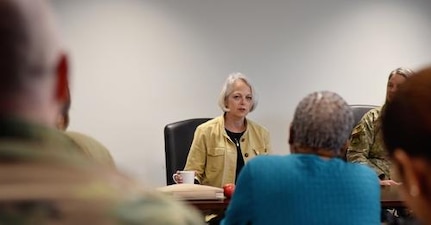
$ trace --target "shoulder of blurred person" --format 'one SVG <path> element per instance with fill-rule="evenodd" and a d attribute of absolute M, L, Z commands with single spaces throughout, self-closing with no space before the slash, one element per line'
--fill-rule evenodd
<path fill-rule="evenodd" d="M 185 225 L 198 224 L 204 223 L 196 211 L 183 203 L 174 201 L 151 190 L 145 190 L 135 181 L 113 170 L 102 169 L 87 161 L 72 160 L 61 154 L 40 154 L 36 158 L 33 154 L 32 160 L 17 161 L 12 164 L 0 164 L 0 220 L 6 224 L 126 224 L 153 224 L 157 225 L 170 224 L 181 224 Z M 13 149 L 15 154 L 19 153 L 26 154 L 18 149 Z M 30 153 L 34 153 L 34 148 Z"/>
<path fill-rule="evenodd" d="M 78 146 L 62 132 L 37 124 L 29 123 L 17 118 L 0 118 L 0 143 L 2 147 L 1 151 L 1 162 L 7 161 L 8 157 L 20 159 L 26 159 L 31 160 L 33 156 L 38 157 L 39 155 L 60 154 L 73 158 L 75 157 L 80 158 L 80 155 L 77 150 Z M 16 149 L 16 155 L 14 152 Z"/>
<path fill-rule="evenodd" d="M 200 218 L 195 211 L 181 203 L 173 201 L 150 190 L 144 190 L 139 183 L 113 169 L 101 167 L 79 154 L 78 146 L 61 131 L 27 123 L 16 119 L 0 119 L 0 187 L 0 220 L 8 224 L 36 224 L 58 223 L 65 224 L 196 224 L 201 224 Z"/>
<path fill-rule="evenodd" d="M 89 136 L 79 132 L 73 131 L 64 131 L 65 135 L 69 137 L 75 143 L 79 146 L 79 150 L 87 157 L 96 162 L 102 165 L 105 165 L 110 167 L 115 168 L 115 164 L 112 156 L 111 155 L 109 150 L 101 143 L 92 137 Z"/>

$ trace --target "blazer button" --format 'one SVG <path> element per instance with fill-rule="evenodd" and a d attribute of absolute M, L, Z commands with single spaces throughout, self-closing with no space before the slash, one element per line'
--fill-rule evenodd
<path fill-rule="evenodd" d="M 247 157 L 250 155 L 247 153 L 246 152 L 244 156 Z"/>
<path fill-rule="evenodd" d="M 244 142 L 245 140 L 245 138 L 243 138 L 242 137 L 241 142 Z"/>

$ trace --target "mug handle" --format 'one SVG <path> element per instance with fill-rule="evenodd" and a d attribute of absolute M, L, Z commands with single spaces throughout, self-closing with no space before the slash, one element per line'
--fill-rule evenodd
<path fill-rule="evenodd" d="M 177 184 L 179 184 L 178 180 L 177 182 L 177 177 L 182 175 L 178 174 L 179 173 L 174 173 L 172 176 L 173 181 Z"/>

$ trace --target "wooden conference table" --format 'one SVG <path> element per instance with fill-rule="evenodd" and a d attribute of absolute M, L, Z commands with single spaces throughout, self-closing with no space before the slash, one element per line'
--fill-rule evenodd
<path fill-rule="evenodd" d="M 382 188 L 381 197 L 381 208 L 404 208 L 405 206 L 403 201 L 398 193 L 398 186 L 388 186 Z M 221 199 L 219 200 L 187 200 L 188 203 L 194 206 L 198 209 L 203 212 L 220 212 L 225 211 L 229 204 L 230 199 Z"/>

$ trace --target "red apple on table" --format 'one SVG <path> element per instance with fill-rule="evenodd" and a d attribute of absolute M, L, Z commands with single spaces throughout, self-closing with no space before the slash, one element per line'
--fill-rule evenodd
<path fill-rule="evenodd" d="M 235 184 L 229 183 L 227 184 L 226 184 L 223 186 L 224 194 L 226 197 L 226 198 L 230 199 L 232 196 L 234 192 L 235 188 Z"/>

